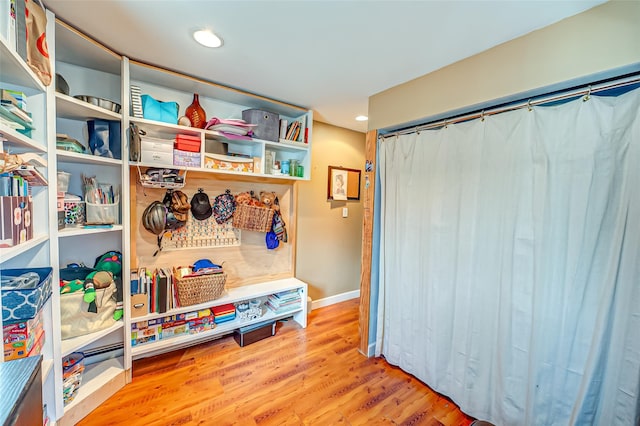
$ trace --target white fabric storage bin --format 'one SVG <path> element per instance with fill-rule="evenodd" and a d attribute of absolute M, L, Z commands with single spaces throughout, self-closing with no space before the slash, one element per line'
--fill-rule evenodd
<path fill-rule="evenodd" d="M 119 224 L 119 202 L 111 204 L 94 204 L 86 201 L 86 224 Z"/>
<path fill-rule="evenodd" d="M 155 164 L 165 166 L 169 166 L 173 165 L 173 147 L 170 152 L 152 151 L 141 151 L 141 162 L 148 164 Z"/>

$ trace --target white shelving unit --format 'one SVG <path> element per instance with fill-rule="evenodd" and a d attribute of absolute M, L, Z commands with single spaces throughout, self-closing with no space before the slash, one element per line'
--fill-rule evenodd
<path fill-rule="evenodd" d="M 200 129 L 135 117 L 129 117 L 130 121 L 134 123 L 149 136 L 159 138 L 174 139 L 177 133 L 200 136 L 201 140 L 201 158 L 200 167 L 188 167 L 192 169 L 214 173 L 237 175 L 278 180 L 309 180 L 311 176 L 310 153 L 313 116 L 310 110 L 231 89 L 212 83 L 166 71 L 130 60 L 130 84 L 139 87 L 143 94 L 148 94 L 157 99 L 172 99 L 182 106 L 180 113 L 191 103 L 193 94 L 198 92 L 200 103 L 207 114 L 207 119 L 212 117 L 242 119 L 242 111 L 249 109 L 259 109 L 275 113 L 281 118 L 291 122 L 295 120 L 304 120 L 308 134 L 306 143 L 283 140 L 269 141 L 258 139 L 244 139 L 228 138 L 219 131 Z M 226 143 L 230 152 L 260 159 L 260 168 L 252 173 L 205 168 L 205 157 L 207 141 L 214 141 Z M 265 150 L 275 151 L 277 161 L 293 159 L 299 162 L 304 168 L 304 177 L 265 173 Z M 143 166 L 186 169 L 168 164 L 147 164 Z"/>
<path fill-rule="evenodd" d="M 273 280 L 286 275 L 278 271 L 262 282 L 229 288 L 221 298 L 205 304 L 181 308 L 165 314 L 154 314 L 134 319 L 130 318 L 130 286 L 128 273 L 137 254 L 128 252 L 133 245 L 132 230 L 130 187 L 140 178 L 136 167 L 162 167 L 192 171 L 211 177 L 215 175 L 229 182 L 264 183 L 287 187 L 287 193 L 292 195 L 294 183 L 311 178 L 311 139 L 313 116 L 310 110 L 132 61 L 113 52 L 56 19 L 52 12 L 47 12 L 47 36 L 53 71 L 62 75 L 70 86 L 69 96 L 55 91 L 55 80 L 46 88 L 22 59 L 0 37 L 0 87 L 25 92 L 35 128 L 30 137 L 0 123 L 1 147 L 13 153 L 35 152 L 48 160 L 47 175 L 49 187 L 34 188 L 34 238 L 18 246 L 0 249 L 0 268 L 53 267 L 53 283 L 59 283 L 59 268 L 70 262 L 82 262 L 91 267 L 97 255 L 116 249 L 123 253 L 122 278 L 124 302 L 124 318 L 109 329 L 63 341 L 60 332 L 60 297 L 55 284 L 52 296 L 44 307 L 46 342 L 43 352 L 43 397 L 50 419 L 60 425 L 75 423 L 131 380 L 132 359 L 213 338 L 256 322 L 290 317 L 306 328 L 307 306 L 307 285 L 292 277 Z M 129 87 L 135 85 L 156 98 L 176 100 L 181 106 L 181 114 L 197 92 L 208 117 L 241 118 L 244 109 L 254 108 L 273 112 L 288 120 L 304 119 L 308 132 L 307 142 L 226 139 L 222 133 L 130 117 Z M 131 323 L 206 307 L 262 297 L 296 288 L 301 294 L 300 308 L 277 314 L 264 308 L 264 316 L 254 321 L 230 321 L 204 333 L 173 338 L 151 344 L 131 347 Z M 70 193 L 82 195 L 81 174 L 96 176 L 98 181 L 118 186 L 120 194 L 119 223 L 107 228 L 57 227 L 57 195 L 56 178 L 58 170 L 71 173 Z M 128 162 L 128 128 L 131 121 L 152 136 L 173 139 L 179 133 L 199 136 L 201 140 L 201 162 L 198 168 Z M 120 122 L 121 159 L 93 156 L 87 151 L 82 154 L 55 149 L 56 133 L 63 133 L 83 143 L 87 142 L 87 120 L 95 119 Z M 115 344 L 122 344 L 122 352 L 114 357 L 87 365 L 80 390 L 73 401 L 65 407 L 63 403 L 62 358 L 72 352 Z M 230 151 L 258 157 L 259 170 L 249 173 L 204 168 L 204 157 L 207 141 L 227 142 Z M 267 151 L 275 152 L 277 160 L 296 159 L 304 168 L 304 177 L 264 173 L 264 161 Z M 121 113 L 116 113 L 77 99 L 75 95 L 94 96 L 121 104 Z"/>
<path fill-rule="evenodd" d="M 263 315 L 255 320 L 243 321 L 237 318 L 228 322 L 217 324 L 215 328 L 200 333 L 184 335 L 161 340 L 150 343 L 141 344 L 132 348 L 132 357 L 138 358 L 163 352 L 204 340 L 230 333 L 239 328 L 266 321 L 291 317 L 302 327 L 306 327 L 307 311 L 307 284 L 295 278 L 289 278 L 280 280 L 270 281 L 228 289 L 220 298 L 200 304 L 182 307 L 163 313 L 155 313 L 131 319 L 131 323 L 138 323 L 158 318 L 190 312 L 222 305 L 255 299 L 290 290 L 297 290 L 300 295 L 300 305 L 286 312 L 276 313 L 263 305 Z"/>
<path fill-rule="evenodd" d="M 55 115 L 56 133 L 65 134 L 77 140 L 86 147 L 85 154 L 55 149 L 55 135 L 50 140 L 50 148 L 55 154 L 56 170 L 71 173 L 68 192 L 85 197 L 81 176 L 95 176 L 98 182 L 112 186 L 120 194 L 119 222 L 109 227 L 86 228 L 81 226 L 72 226 L 50 232 L 56 241 L 55 266 L 64 267 L 68 262 L 83 263 L 90 267 L 94 266 L 95 259 L 107 251 L 114 250 L 123 253 L 123 272 L 127 268 L 125 247 L 128 240 L 128 212 L 127 208 L 129 171 L 124 158 L 111 158 L 92 155 L 89 149 L 87 121 L 95 119 L 118 123 L 120 127 L 117 135 L 110 135 L 119 146 L 121 155 L 125 155 L 123 115 L 75 98 L 74 95 L 92 96 L 111 100 L 120 104 L 123 92 L 122 58 L 60 22 L 56 22 L 54 51 L 55 71 L 64 77 L 70 88 L 70 95 L 57 92 L 52 93 Z M 127 353 L 116 357 L 92 363 L 87 358 L 81 386 L 73 400 L 67 406 L 62 406 L 62 389 L 58 390 L 58 420 L 60 424 L 73 424 L 85 416 L 130 380 L 131 356 Z M 70 353 L 119 343 L 125 349 L 124 318 L 108 329 L 60 341 L 60 361 Z"/>
<path fill-rule="evenodd" d="M 47 143 L 50 126 L 48 118 L 48 100 L 47 89 L 21 57 L 0 36 L 0 88 L 18 91 L 24 93 L 27 103 L 27 109 L 33 116 L 33 128 L 30 135 L 24 134 L 0 122 L 0 148 L 4 151 L 13 154 L 34 153 L 42 157 L 50 166 L 52 157 Z M 0 271 L 12 268 L 49 267 L 51 263 L 50 217 L 49 213 L 50 187 L 31 187 L 33 206 L 32 212 L 33 238 L 13 247 L 0 248 Z M 42 363 L 43 402 L 49 407 L 47 413 L 50 418 L 55 418 L 55 381 L 56 347 L 53 323 L 54 323 L 55 301 L 54 297 L 50 297 L 42 308 L 42 318 L 45 335 L 45 342 L 41 351 Z M 52 170 L 49 166 L 46 171 L 47 180 L 51 182 Z M 2 297 L 0 292 L 0 306 L 2 303 Z M 0 363 L 4 361 L 4 357 L 0 357 Z M 0 315 L 0 327 L 3 319 Z"/>

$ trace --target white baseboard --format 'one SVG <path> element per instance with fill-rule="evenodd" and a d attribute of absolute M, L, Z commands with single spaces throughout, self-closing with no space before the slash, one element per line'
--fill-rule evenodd
<path fill-rule="evenodd" d="M 338 303 L 355 298 L 359 298 L 360 294 L 360 290 L 356 290 L 347 292 L 332 296 L 312 301 L 311 310 L 323 307 Z"/>
<path fill-rule="evenodd" d="M 371 357 L 374 356 L 375 352 L 375 341 L 374 343 L 370 343 L 368 346 L 368 352 L 367 357 Z"/>

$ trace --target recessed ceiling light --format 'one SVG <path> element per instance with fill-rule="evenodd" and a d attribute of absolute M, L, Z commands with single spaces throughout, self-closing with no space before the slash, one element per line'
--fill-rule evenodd
<path fill-rule="evenodd" d="M 193 34 L 194 39 L 203 46 L 213 48 L 221 47 L 223 43 L 221 38 L 220 38 L 211 31 L 212 30 L 205 29 L 201 30 L 196 30 Z"/>
<path fill-rule="evenodd" d="M 368 117 L 363 115 L 360 115 L 355 118 L 356 121 L 367 121 L 368 119 Z"/>

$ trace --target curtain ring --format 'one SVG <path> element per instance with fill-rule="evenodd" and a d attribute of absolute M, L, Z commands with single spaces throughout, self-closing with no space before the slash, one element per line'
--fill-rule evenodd
<path fill-rule="evenodd" d="M 485 120 L 485 114 L 483 109 L 481 112 L 480 118 L 483 123 Z"/>
<path fill-rule="evenodd" d="M 528 110 L 531 111 L 532 111 L 531 98 L 528 102 L 527 107 L 528 105 Z"/>
<path fill-rule="evenodd" d="M 447 121 L 445 118 L 443 127 L 446 129 L 447 127 Z"/>
<path fill-rule="evenodd" d="M 589 85 L 587 94 L 583 97 L 583 102 L 585 102 L 589 100 L 591 95 L 591 85 Z"/>

